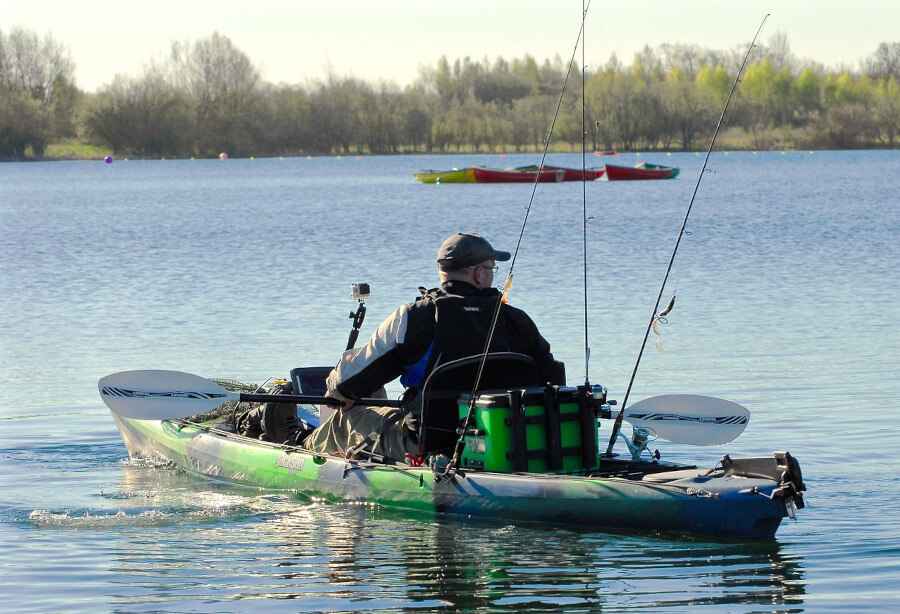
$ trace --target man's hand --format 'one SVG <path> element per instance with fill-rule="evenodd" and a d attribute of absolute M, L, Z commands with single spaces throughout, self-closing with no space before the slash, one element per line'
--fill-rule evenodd
<path fill-rule="evenodd" d="M 356 400 L 350 399 L 342 401 L 334 396 L 330 391 L 326 391 L 324 396 L 335 400 L 335 403 L 328 403 L 328 407 L 333 407 L 341 411 L 345 411 L 351 409 L 354 405 Z"/>

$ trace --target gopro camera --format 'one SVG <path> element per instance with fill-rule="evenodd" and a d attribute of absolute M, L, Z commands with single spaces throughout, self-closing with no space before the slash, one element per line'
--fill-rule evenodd
<path fill-rule="evenodd" d="M 351 298 L 362 301 L 370 297 L 370 288 L 369 284 L 365 283 L 360 283 L 358 284 L 351 284 Z"/>

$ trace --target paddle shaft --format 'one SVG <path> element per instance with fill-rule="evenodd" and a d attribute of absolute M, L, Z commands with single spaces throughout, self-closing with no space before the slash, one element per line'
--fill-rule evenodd
<path fill-rule="evenodd" d="M 238 393 L 238 400 L 242 402 L 265 403 L 271 402 L 278 403 L 301 404 L 331 405 L 334 406 L 343 404 L 336 399 L 329 397 L 309 395 L 291 395 L 252 393 Z M 399 400 L 372 398 L 363 398 L 356 400 L 355 405 L 390 407 L 399 408 L 400 404 Z"/>

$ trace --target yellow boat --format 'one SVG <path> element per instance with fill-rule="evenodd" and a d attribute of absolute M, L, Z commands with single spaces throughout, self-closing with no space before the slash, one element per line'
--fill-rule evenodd
<path fill-rule="evenodd" d="M 472 168 L 454 169 L 445 171 L 424 170 L 413 174 L 414 178 L 423 183 L 476 183 L 475 176 Z"/>

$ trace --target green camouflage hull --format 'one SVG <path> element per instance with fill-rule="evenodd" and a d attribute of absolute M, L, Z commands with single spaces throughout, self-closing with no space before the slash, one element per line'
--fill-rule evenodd
<path fill-rule="evenodd" d="M 131 456 L 164 459 L 188 471 L 226 481 L 268 489 L 289 490 L 334 501 L 369 502 L 393 508 L 496 519 L 511 522 L 537 522 L 608 529 L 672 532 L 755 539 L 773 537 L 783 517 L 792 512 L 795 501 L 802 507 L 802 498 L 780 481 L 763 473 L 778 474 L 773 459 L 746 459 L 766 468 L 764 472 L 743 470 L 707 470 L 648 461 L 601 460 L 599 470 L 589 475 L 569 475 L 459 471 L 451 479 L 436 480 L 431 470 L 424 467 L 396 467 L 313 454 L 300 449 L 266 443 L 184 421 L 144 421 L 115 416 L 116 422 Z"/>

